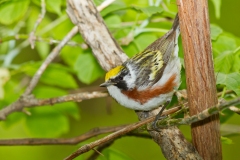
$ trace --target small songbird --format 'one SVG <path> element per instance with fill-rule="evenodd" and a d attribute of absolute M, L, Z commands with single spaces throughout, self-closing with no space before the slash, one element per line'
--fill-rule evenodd
<path fill-rule="evenodd" d="M 166 103 L 166 102 L 170 102 L 174 93 L 178 88 L 180 84 L 180 78 L 181 64 L 178 55 L 179 48 L 178 47 L 178 38 L 180 33 L 179 24 L 179 19 L 177 14 L 172 27 L 165 35 L 158 39 L 150 45 L 143 51 L 137 54 L 123 63 L 121 66 L 118 66 L 108 71 L 105 77 L 105 82 L 99 86 L 106 87 L 111 96 L 118 102 L 122 105 L 126 107 L 134 110 L 147 111 L 154 109 Z"/>

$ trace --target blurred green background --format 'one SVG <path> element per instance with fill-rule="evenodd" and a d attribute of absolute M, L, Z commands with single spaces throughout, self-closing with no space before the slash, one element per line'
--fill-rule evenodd
<path fill-rule="evenodd" d="M 51 44 L 47 41 L 51 39 L 61 40 L 69 32 L 73 25 L 65 13 L 66 4 L 65 0 L 46 0 L 46 15 L 36 31 L 36 35 L 47 39 L 42 42 L 36 41 L 36 47 L 32 50 L 27 40 L 28 34 L 32 31 L 41 9 L 41 0 L 1 0 L 0 5 L 0 56 L 0 109 L 17 99 L 23 92 L 34 73 L 56 44 Z M 68 138 L 77 136 L 97 127 L 115 126 L 123 124 L 128 124 L 139 121 L 133 110 L 122 107 L 109 97 L 83 101 L 79 103 L 70 102 L 51 106 L 37 107 L 25 110 L 31 113 L 31 117 L 23 113 L 14 113 L 7 117 L 6 121 L 0 121 L 0 139 L 27 138 Z M 113 35 L 127 54 L 131 56 L 142 50 L 156 39 L 165 33 L 171 26 L 170 18 L 174 18 L 177 11 L 176 1 L 162 0 L 145 0 L 141 1 L 133 0 L 116 0 L 113 4 L 103 10 L 101 14 Z M 76 35 L 72 41 L 78 46 L 66 46 L 46 71 L 33 92 L 37 98 L 48 98 L 83 91 L 99 89 L 98 85 L 103 82 L 104 72 L 91 54 L 91 50 L 81 47 L 84 42 L 80 35 Z M 240 44 L 240 19 L 238 18 L 240 1 L 236 0 L 209 0 L 209 12 L 211 25 L 215 72 L 220 73 L 218 79 L 218 91 L 230 89 L 234 90 L 235 94 L 227 95 L 222 95 L 222 98 L 231 99 L 240 95 L 240 81 L 233 84 L 228 81 L 223 81 L 220 77 L 233 77 L 240 80 L 239 72 L 240 68 L 239 48 Z M 101 135 L 88 140 L 77 145 L 29 146 L 0 146 L 0 160 L 16 160 L 20 159 L 27 160 L 43 160 L 63 159 L 81 146 L 105 136 Z M 105 157 L 100 156 L 99 159 L 121 159 L 144 160 L 164 159 L 159 147 L 150 139 L 131 137 L 122 137 L 114 142 L 110 147 L 103 152 Z M 222 142 L 223 152 L 223 159 L 238 160 L 240 155 L 238 151 L 240 147 L 240 123 L 238 115 L 226 110 L 221 113 L 222 135 L 226 140 Z M 187 139 L 191 142 L 191 135 L 189 126 L 179 126 Z M 130 33 L 134 33 L 133 40 L 126 44 L 126 36 Z M 76 158 L 79 159 L 87 159 L 93 151 Z M 183 73 L 181 89 L 186 88 L 185 77 Z M 102 0 L 95 0 L 96 5 L 102 4 Z M 12 37 L 19 34 L 20 39 Z M 157 7 L 148 7 L 155 4 Z M 141 23 L 146 22 L 146 27 Z M 147 21 L 151 17 L 152 22 Z M 180 55 L 182 56 L 182 49 Z"/>

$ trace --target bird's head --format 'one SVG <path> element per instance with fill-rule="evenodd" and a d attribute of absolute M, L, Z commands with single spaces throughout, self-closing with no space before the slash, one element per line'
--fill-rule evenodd
<path fill-rule="evenodd" d="M 125 66 L 118 66 L 114 68 L 107 72 L 105 78 L 105 82 L 100 85 L 102 87 L 116 86 L 117 87 L 122 90 L 128 90 L 132 88 L 134 84 L 134 80 L 130 73 L 128 68 Z"/>

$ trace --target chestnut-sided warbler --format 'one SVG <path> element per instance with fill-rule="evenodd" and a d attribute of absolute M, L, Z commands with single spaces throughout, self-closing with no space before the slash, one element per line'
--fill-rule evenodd
<path fill-rule="evenodd" d="M 174 93 L 178 88 L 180 84 L 180 77 L 181 65 L 180 60 L 178 56 L 178 38 L 180 33 L 179 26 L 179 19 L 177 14 L 172 27 L 165 35 L 158 39 L 150 45 L 143 51 L 137 54 L 123 63 L 121 66 L 118 66 L 108 71 L 105 77 L 105 82 L 99 86 L 106 87 L 111 96 L 118 102 L 122 105 L 128 108 L 136 110 L 147 111 L 154 109 L 165 103 L 170 101 Z"/>

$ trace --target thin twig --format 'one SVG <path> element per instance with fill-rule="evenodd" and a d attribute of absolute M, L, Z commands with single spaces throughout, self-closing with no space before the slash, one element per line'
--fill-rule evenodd
<path fill-rule="evenodd" d="M 38 82 L 41 76 L 47 67 L 54 59 L 59 53 L 60 51 L 65 45 L 78 31 L 78 27 L 76 26 L 72 28 L 72 29 L 59 44 L 59 45 L 56 46 L 48 56 L 44 62 L 42 64 L 33 77 L 29 85 L 25 91 L 23 95 L 24 96 L 31 94 L 32 90 L 34 89 Z"/>
<path fill-rule="evenodd" d="M 108 95 L 108 93 L 99 92 L 93 91 L 95 92 L 89 92 L 77 93 L 63 96 L 51 98 L 45 99 L 37 99 L 33 97 L 30 99 L 25 99 L 27 100 L 22 99 L 22 103 L 26 104 L 25 105 L 25 107 L 33 107 L 47 105 L 53 105 L 58 103 L 69 102 L 69 101 L 80 102 L 84 100 L 98 98 L 107 97 Z"/>
<path fill-rule="evenodd" d="M 234 106 L 230 106 L 229 109 L 234 112 L 240 115 L 240 109 L 238 107 Z"/>
<path fill-rule="evenodd" d="M 5 116 L 13 112 L 20 111 L 22 111 L 24 107 L 33 107 L 47 105 L 51 105 L 59 103 L 68 102 L 70 101 L 79 102 L 83 100 L 91 99 L 95 98 L 99 98 L 108 96 L 108 93 L 106 93 L 94 91 L 95 92 L 85 92 L 72 94 L 63 96 L 45 99 L 37 99 L 32 95 L 27 96 L 23 96 L 17 101 L 11 104 L 7 107 L 3 108 L 0 113 L 0 120 L 6 119 L 5 118 Z"/>
<path fill-rule="evenodd" d="M 47 138 L 45 139 L 35 138 L 17 139 L 12 139 L 0 140 L 0 145 L 3 146 L 17 146 L 28 145 L 26 146 L 33 145 L 74 145 L 84 141 L 88 139 L 99 135 L 108 133 L 115 132 L 127 126 L 128 125 L 123 125 L 119 126 L 109 127 L 99 128 L 95 128 L 91 130 L 88 132 L 76 137 L 72 138 L 67 138 L 51 139 Z"/>
<path fill-rule="evenodd" d="M 32 49 L 34 49 L 34 41 L 35 43 L 34 39 L 36 30 L 39 25 L 42 21 L 45 15 L 46 11 L 46 7 L 45 0 L 41 0 L 41 13 L 40 13 L 38 18 L 36 22 L 32 31 L 29 36 L 29 42 L 31 46 Z"/>
<path fill-rule="evenodd" d="M 233 90 L 228 90 L 223 93 L 225 94 L 229 94 L 233 93 Z M 222 96 L 223 92 L 220 92 L 218 93 L 217 94 L 218 97 Z"/>
<path fill-rule="evenodd" d="M 89 157 L 88 158 L 87 160 L 93 160 L 97 159 L 97 158 L 99 155 L 104 156 L 101 152 L 106 148 L 107 148 L 113 144 L 115 140 L 111 140 L 113 141 L 110 141 L 104 144 L 100 145 L 97 149 L 92 149 L 96 152 L 92 152 L 94 153 Z"/>
<path fill-rule="evenodd" d="M 16 35 L 4 37 L 2 38 L 0 38 L 0 43 L 2 43 L 8 41 L 14 40 L 25 39 L 29 39 L 29 35 L 25 34 L 16 34 Z M 51 44 L 58 44 L 62 41 L 58 40 L 51 38 L 46 38 L 38 36 L 34 36 L 31 38 L 35 41 L 44 42 Z M 82 49 L 86 49 L 89 47 L 84 43 L 80 43 L 82 44 L 72 41 L 70 41 L 65 44 L 71 46 L 75 47 L 78 46 L 76 47 L 81 47 Z"/>

